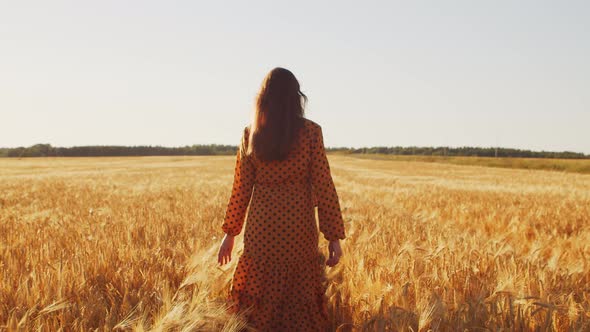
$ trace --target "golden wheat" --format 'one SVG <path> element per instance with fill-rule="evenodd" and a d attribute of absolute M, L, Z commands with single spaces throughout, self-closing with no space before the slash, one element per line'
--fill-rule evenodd
<path fill-rule="evenodd" d="M 582 331 L 590 328 L 590 175 L 558 172 L 478 167 L 408 161 L 377 161 L 330 155 L 332 171 L 342 205 L 348 237 L 342 242 L 345 256 L 337 267 L 327 269 L 329 305 L 333 331 L 473 331 L 483 329 Z M 233 156 L 215 157 L 66 158 L 30 159 L 0 159 L 0 330 L 145 331 L 238 331 L 244 322 L 226 311 L 224 300 L 236 261 L 222 268 L 216 266 L 216 251 L 222 235 L 220 227 L 232 180 L 234 161 Z M 241 253 L 240 235 L 234 258 Z"/>

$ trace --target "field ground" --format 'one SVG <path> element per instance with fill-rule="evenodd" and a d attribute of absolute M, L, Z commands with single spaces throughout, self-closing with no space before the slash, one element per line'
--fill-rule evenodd
<path fill-rule="evenodd" d="M 590 159 L 559 159 L 537 158 L 523 158 L 503 157 L 495 158 L 491 157 L 459 156 L 434 156 L 412 155 L 363 154 L 343 154 L 351 157 L 360 158 L 381 160 L 404 161 L 434 162 L 441 163 L 446 163 L 458 165 L 467 165 L 493 167 L 511 168 L 541 170 L 549 170 L 570 172 L 586 174 L 590 174 Z"/>
<path fill-rule="evenodd" d="M 343 241 L 344 257 L 336 268 L 327 268 L 329 307 L 334 331 L 442 331 L 523 330 L 590 331 L 590 175 L 565 172 L 469 166 L 417 161 L 364 159 L 330 154 L 332 172 L 341 201 L 347 229 L 347 239 Z M 155 157 L 0 159 L 0 330 L 135 330 L 236 331 L 241 325 L 239 317 L 231 317 L 224 311 L 223 302 L 236 261 L 222 268 L 216 266 L 216 252 L 222 236 L 220 226 L 229 195 L 235 161 L 233 156 L 213 157 Z M 327 243 L 321 238 L 322 251 Z"/>

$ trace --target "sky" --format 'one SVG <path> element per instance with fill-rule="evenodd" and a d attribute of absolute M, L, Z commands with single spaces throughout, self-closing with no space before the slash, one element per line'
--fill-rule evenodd
<path fill-rule="evenodd" d="M 411 146 L 476 146 L 590 153 L 590 1 L 499 0 L 495 1 L 260 1 L 53 1 L 3 1 L 0 5 L 0 147 L 14 147 L 45 143 L 57 146 L 96 145 L 147 145 L 180 146 L 196 144 L 238 144 L 244 126 L 250 122 L 256 94 L 266 73 L 276 66 L 290 69 L 300 81 L 302 91 L 309 97 L 305 116 L 322 126 L 326 147 Z"/>

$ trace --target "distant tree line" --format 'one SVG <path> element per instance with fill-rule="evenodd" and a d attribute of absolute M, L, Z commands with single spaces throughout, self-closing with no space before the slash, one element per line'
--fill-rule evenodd
<path fill-rule="evenodd" d="M 357 148 L 332 148 L 327 150 L 345 153 L 368 154 L 412 155 L 435 156 L 466 156 L 489 157 L 509 157 L 532 158 L 549 158 L 572 159 L 585 159 L 590 158 L 590 155 L 586 155 L 582 153 L 566 151 L 561 152 L 539 151 L 524 150 L 511 148 L 489 147 L 485 148 L 479 147 L 459 147 L 455 148 L 447 147 L 403 147 L 398 146 L 394 147 L 379 147 Z"/>
<path fill-rule="evenodd" d="M 205 145 L 195 145 L 179 147 L 145 146 L 90 146 L 54 147 L 49 144 L 38 144 L 28 147 L 0 148 L 0 157 L 84 157 L 107 156 L 163 156 L 194 155 L 234 155 L 237 151 L 237 146 L 213 144 Z M 460 147 L 456 148 L 446 147 L 375 147 L 353 148 L 343 147 L 325 148 L 329 152 L 357 154 L 379 154 L 402 155 L 447 156 L 508 157 L 539 158 L 582 159 L 589 159 L 590 155 L 569 151 L 559 152 L 537 151 L 503 148 Z"/>
<path fill-rule="evenodd" d="M 189 155 L 226 155 L 235 154 L 237 147 L 233 145 L 220 145 L 216 144 L 204 145 L 196 145 L 180 147 L 144 146 L 85 146 L 63 147 L 54 147 L 49 144 L 38 144 L 28 147 L 6 148 L 0 148 L 0 157 L 87 157 L 110 156 L 166 156 Z"/>

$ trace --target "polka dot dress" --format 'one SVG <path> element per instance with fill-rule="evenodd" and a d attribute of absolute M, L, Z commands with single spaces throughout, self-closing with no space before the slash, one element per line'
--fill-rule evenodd
<path fill-rule="evenodd" d="M 232 190 L 222 226 L 224 232 L 231 235 L 239 234 L 245 221 L 244 240 L 244 250 L 238 261 L 233 277 L 229 297 L 235 311 L 249 308 L 246 315 L 249 325 L 260 331 L 325 331 L 327 322 L 325 291 L 323 279 L 324 261 L 318 249 L 319 235 L 315 217 L 314 205 L 318 207 L 319 230 L 327 240 L 345 239 L 345 231 L 338 198 L 332 178 L 324 147 L 322 130 L 319 124 L 304 118 L 305 124 L 286 160 L 278 161 L 262 161 L 253 156 L 247 156 L 244 152 L 248 142 L 248 127 L 244 128 L 241 144 L 238 150 Z"/>

